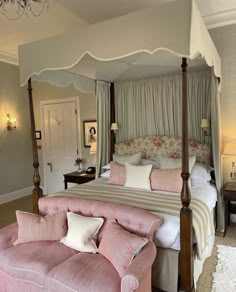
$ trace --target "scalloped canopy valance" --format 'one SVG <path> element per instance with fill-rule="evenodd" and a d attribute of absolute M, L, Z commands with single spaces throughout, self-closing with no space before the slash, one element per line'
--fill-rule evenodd
<path fill-rule="evenodd" d="M 110 82 L 139 79 L 180 71 L 181 57 L 188 57 L 189 66 L 194 68 L 208 65 L 213 67 L 216 76 L 221 78 L 221 61 L 213 42 L 203 21 L 194 0 L 177 0 L 151 8 L 139 11 L 131 14 L 88 26 L 76 32 L 68 33 L 23 45 L 19 47 L 20 76 L 20 82 L 23 86 L 30 77 L 43 81 L 47 80 L 59 85 L 67 85 L 71 83 L 85 91 L 94 91 L 94 80 L 105 80 Z"/>

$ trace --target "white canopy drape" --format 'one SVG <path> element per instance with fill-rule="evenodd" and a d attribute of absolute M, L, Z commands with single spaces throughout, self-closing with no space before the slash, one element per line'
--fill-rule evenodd
<path fill-rule="evenodd" d="M 180 61 L 179 57 L 186 57 L 195 61 L 190 62 L 190 66 L 201 66 L 206 63 L 214 68 L 214 72 L 217 77 L 221 77 L 221 65 L 220 58 L 201 17 L 194 0 L 177 0 L 154 8 L 142 10 L 131 14 L 88 26 L 77 32 L 69 33 L 19 46 L 20 80 L 21 85 L 25 84 L 30 77 L 39 75 L 46 71 L 54 71 L 55 76 L 58 70 L 64 70 L 64 74 L 75 73 L 96 80 L 116 81 L 140 79 L 172 72 L 179 70 Z M 58 76 L 58 84 L 62 77 Z"/>

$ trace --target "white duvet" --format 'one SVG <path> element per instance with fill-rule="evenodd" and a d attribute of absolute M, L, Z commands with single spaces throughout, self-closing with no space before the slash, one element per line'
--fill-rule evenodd
<path fill-rule="evenodd" d="M 164 222 L 154 235 L 154 241 L 156 246 L 164 248 L 170 248 L 176 250 L 180 250 L 180 219 L 174 216 L 162 213 L 155 212 L 155 214 L 162 218 Z M 217 192 L 215 186 L 208 183 L 203 184 L 196 184 L 191 187 L 191 196 L 199 199 L 205 203 L 212 212 L 216 205 L 217 199 Z M 101 183 L 108 183 L 108 179 L 104 178 L 100 178 L 95 181 Z M 180 195 L 176 193 L 176 197 Z M 190 206 L 191 208 L 191 203 Z"/>
<path fill-rule="evenodd" d="M 163 219 L 164 222 L 160 228 L 156 232 L 154 236 L 154 240 L 155 244 L 159 247 L 166 248 L 170 248 L 176 250 L 180 250 L 180 221 L 178 215 L 167 215 L 165 212 L 161 213 L 157 211 L 153 212 L 153 213 Z M 98 198 L 106 200 L 112 193 L 110 186 L 109 187 L 101 186 L 101 190 L 99 185 L 109 184 L 107 178 L 100 178 L 85 184 L 91 186 L 88 188 L 77 185 L 74 187 L 59 193 L 51 194 L 57 196 L 79 196 L 93 198 L 97 199 L 98 193 L 105 192 Z M 208 214 L 211 216 L 213 213 L 213 208 L 215 207 L 217 199 L 217 193 L 215 187 L 207 183 L 199 185 L 195 185 L 191 187 L 191 195 L 201 201 L 205 203 L 209 210 Z M 113 198 L 115 202 L 117 201 L 121 204 L 122 198 L 122 192 L 120 192 L 122 187 L 114 186 L 117 191 L 117 197 Z M 139 199 L 136 204 L 130 204 L 136 207 L 140 207 L 140 202 L 143 202 L 143 198 L 145 197 L 145 191 L 144 189 L 138 197 Z M 128 201 L 132 200 L 135 196 L 134 189 L 131 188 L 133 192 L 128 192 Z M 180 193 L 171 193 L 172 197 L 174 195 L 180 204 Z M 161 191 L 160 195 L 166 194 L 165 193 L 170 195 L 170 193 Z M 124 188 L 126 194 L 127 192 L 127 188 Z M 149 204 L 147 204 L 147 208 L 150 208 Z M 158 193 L 158 191 L 154 191 L 153 193 Z M 151 194 L 150 198 L 154 199 Z M 208 220 L 212 220 L 210 216 Z M 95 184 L 96 188 L 93 188 Z M 97 193 L 97 189 L 99 190 Z"/>

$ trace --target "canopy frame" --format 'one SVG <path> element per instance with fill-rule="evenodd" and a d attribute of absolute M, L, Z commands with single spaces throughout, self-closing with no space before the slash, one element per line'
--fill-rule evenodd
<path fill-rule="evenodd" d="M 20 47 L 19 52 L 20 61 L 21 85 L 24 85 L 28 81 L 28 85 L 32 141 L 34 174 L 33 181 L 35 186 L 32 193 L 33 201 L 33 211 L 38 214 L 38 201 L 43 194 L 40 184 L 39 168 L 37 146 L 35 134 L 35 123 L 33 105 L 33 100 L 31 82 L 31 77 L 39 75 L 43 72 L 52 72 L 64 69 L 68 70 L 77 64 L 79 65 L 85 55 L 93 56 L 97 60 L 116 60 L 143 52 L 153 55 L 159 51 L 168 51 L 182 58 L 182 169 L 182 184 L 181 197 L 182 207 L 180 211 L 180 254 L 179 259 L 180 289 L 183 291 L 194 291 L 193 270 L 192 220 L 192 211 L 190 207 L 191 199 L 191 195 L 188 182 L 190 176 L 189 171 L 188 138 L 188 123 L 187 76 L 187 58 L 190 60 L 198 56 L 204 57 L 208 66 L 214 66 L 214 72 L 217 77 L 221 78 L 221 68 L 220 59 L 217 52 L 197 9 L 194 0 L 180 0 L 164 5 L 157 12 L 158 18 L 152 10 L 137 12 L 131 15 L 130 19 L 126 16 L 113 20 L 89 26 L 77 34 L 58 36 L 48 40 L 35 42 L 31 44 L 27 44 Z M 153 28 L 152 33 L 156 36 L 155 29 L 162 32 L 162 28 L 158 27 L 156 22 L 159 17 L 166 26 L 167 35 L 170 34 L 170 44 L 168 42 L 164 32 L 157 47 L 153 39 L 147 36 L 148 28 L 151 24 Z M 119 28 L 124 34 L 123 39 L 120 43 L 130 40 L 131 36 L 136 33 L 136 30 L 140 30 L 141 36 L 130 43 L 128 48 L 124 47 L 119 47 L 119 38 L 116 37 L 116 33 L 119 33 Z M 64 53 L 69 51 L 70 39 L 75 39 L 75 44 L 82 43 L 80 50 L 72 55 L 68 54 L 64 60 L 60 60 Z M 111 122 L 115 122 L 114 99 L 114 84 L 111 87 Z M 114 34 L 108 34 L 112 39 L 109 43 L 113 45 L 114 51 L 109 44 L 103 51 L 106 36 L 111 28 L 114 29 Z M 111 156 L 114 151 L 115 134 L 112 130 L 111 137 Z M 182 31 L 188 36 L 183 40 L 178 40 L 178 32 Z M 134 22 L 137 28 L 128 25 L 130 21 Z M 168 18 L 172 18 L 172 27 L 167 22 Z M 48 57 L 48 50 L 53 51 L 53 56 Z M 175 25 L 179 20 L 181 23 L 180 27 Z M 93 87 L 94 83 L 90 86 L 87 82 L 86 87 Z M 86 82 L 89 76 L 83 75 L 82 79 L 87 77 Z M 203 47 L 204 40 L 208 46 Z M 209 55 L 208 48 L 213 53 Z M 32 50 L 36 54 L 29 54 Z M 173 17 L 176 10 L 176 18 Z M 96 49 L 92 45 L 97 45 Z M 126 33 L 125 28 L 128 28 Z M 189 14 L 191 10 L 191 17 Z"/>

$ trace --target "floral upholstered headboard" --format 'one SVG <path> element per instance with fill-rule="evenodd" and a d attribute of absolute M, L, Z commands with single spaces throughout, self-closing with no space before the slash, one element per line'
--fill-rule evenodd
<path fill-rule="evenodd" d="M 180 137 L 160 136 L 149 136 L 147 137 L 143 137 L 131 139 L 124 142 L 119 143 L 115 145 L 115 153 L 120 155 L 131 154 L 139 152 L 142 152 L 142 158 L 156 160 L 157 154 L 161 154 L 168 157 L 176 158 L 180 158 L 182 149 L 181 147 L 182 143 Z M 189 141 L 189 156 L 196 156 L 197 161 L 205 164 L 210 165 L 211 161 L 211 152 L 210 145 L 201 143 L 191 139 Z"/>

